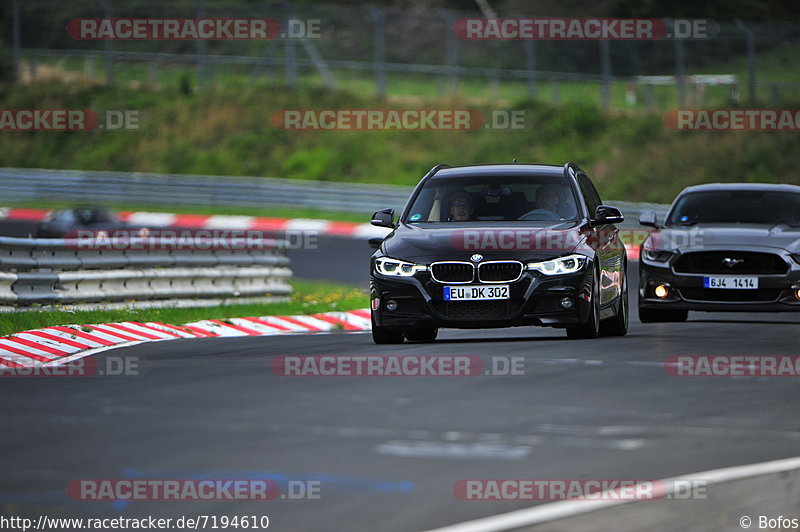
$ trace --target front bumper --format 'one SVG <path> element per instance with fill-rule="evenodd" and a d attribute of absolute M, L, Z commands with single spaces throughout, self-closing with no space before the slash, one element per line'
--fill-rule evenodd
<path fill-rule="evenodd" d="M 800 265 L 785 256 L 789 269 L 785 274 L 741 274 L 741 275 L 758 277 L 758 288 L 751 290 L 704 289 L 704 277 L 711 275 L 722 275 L 715 273 L 686 273 L 676 272 L 673 266 L 679 257 L 675 257 L 667 263 L 657 263 L 641 258 L 639 264 L 639 308 L 685 310 L 719 312 L 767 312 L 800 311 L 800 300 L 795 297 L 795 292 L 800 286 Z M 654 291 L 656 286 L 667 283 L 671 289 L 665 298 L 656 297 Z"/>
<path fill-rule="evenodd" d="M 370 279 L 371 308 L 376 324 L 383 327 L 403 329 L 428 326 L 458 328 L 492 328 L 531 325 L 558 327 L 568 327 L 586 321 L 589 311 L 592 278 L 591 267 L 587 266 L 581 272 L 556 276 L 545 276 L 538 273 L 526 271 L 519 280 L 509 283 L 510 300 L 444 301 L 442 292 L 447 283 L 440 283 L 432 280 L 428 272 L 420 272 L 413 277 L 403 278 L 387 278 L 373 274 Z M 566 310 L 560 306 L 560 301 L 567 296 L 575 303 L 572 309 Z M 396 301 L 397 307 L 393 312 L 387 309 L 388 301 Z"/>

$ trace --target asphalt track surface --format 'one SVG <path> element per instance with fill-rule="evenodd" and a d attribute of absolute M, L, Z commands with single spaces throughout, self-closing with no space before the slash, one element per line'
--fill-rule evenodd
<path fill-rule="evenodd" d="M 295 336 L 178 340 L 119 349 L 97 355 L 98 361 L 120 356 L 139 361 L 140 376 L 64 378 L 9 378 L 0 382 L 3 423 L 0 507 L 4 515 L 125 516 L 268 515 L 273 530 L 421 530 L 531 506 L 532 502 L 461 501 L 452 494 L 455 481 L 474 478 L 605 479 L 657 479 L 711 469 L 795 456 L 800 448 L 800 417 L 797 412 L 798 381 L 792 378 L 681 378 L 668 375 L 661 364 L 672 355 L 798 355 L 800 315 L 691 313 L 688 323 L 643 325 L 632 311 L 632 327 L 627 337 L 571 341 L 559 330 L 529 327 L 500 330 L 442 331 L 434 344 L 373 345 L 369 334 L 355 333 Z M 66 484 L 75 479 L 188 478 L 238 479 L 265 477 L 283 481 L 321 480 L 319 500 L 118 503 L 74 501 L 65 495 Z M 475 355 L 490 365 L 492 357 L 523 357 L 525 374 L 464 377 L 280 377 L 269 368 L 271 358 L 281 355 L 377 355 Z M 322 267 L 302 272 L 310 277 L 364 281 L 369 250 L 363 242 L 333 241 L 332 246 L 310 254 Z M 738 515 L 709 514 L 707 524 L 729 524 L 729 530 L 739 530 Z M 636 268 L 630 268 L 630 286 L 635 286 Z M 798 501 L 787 501 L 788 512 Z"/>

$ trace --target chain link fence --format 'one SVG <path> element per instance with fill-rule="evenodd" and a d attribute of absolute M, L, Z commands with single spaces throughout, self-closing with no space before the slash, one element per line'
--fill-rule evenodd
<path fill-rule="evenodd" d="M 78 0 L 56 3 L 45 0 L 9 0 L 0 14 L 2 27 L 0 75 L 11 73 L 20 82 L 43 78 L 151 85 L 177 83 L 187 88 L 221 83 L 264 84 L 294 87 L 323 85 L 386 97 L 467 97 L 494 101 L 533 98 L 558 102 L 591 101 L 608 108 L 661 109 L 682 106 L 711 106 L 755 102 L 775 104 L 800 101 L 800 79 L 789 69 L 781 69 L 781 58 L 800 52 L 800 23 L 721 23 L 713 38 L 694 40 L 460 40 L 451 28 L 459 18 L 481 18 L 481 13 L 422 8 L 406 9 L 368 5 L 299 4 L 238 0 Z M 71 20 L 82 18 L 269 18 L 279 20 L 283 37 L 267 40 L 74 40 L 65 29 Z M 307 26 L 317 24 L 318 32 L 290 38 L 292 28 Z"/>

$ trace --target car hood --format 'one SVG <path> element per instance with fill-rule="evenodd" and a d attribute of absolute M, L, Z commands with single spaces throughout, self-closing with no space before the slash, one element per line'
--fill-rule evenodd
<path fill-rule="evenodd" d="M 404 260 L 426 263 L 441 260 L 469 260 L 472 255 L 478 253 L 482 255 L 484 260 L 508 259 L 526 260 L 531 259 L 550 258 L 563 255 L 584 246 L 589 233 L 586 227 L 573 221 L 533 227 L 529 225 L 496 223 L 479 225 L 473 223 L 421 224 L 402 224 L 385 239 L 381 249 L 386 256 Z"/>
<path fill-rule="evenodd" d="M 794 252 L 800 251 L 800 228 L 783 224 L 771 226 L 754 224 L 735 224 L 719 225 L 703 224 L 689 228 L 666 228 L 653 232 L 646 246 L 669 250 L 694 251 L 705 249 L 727 249 L 750 248 L 756 247 L 785 249 Z"/>

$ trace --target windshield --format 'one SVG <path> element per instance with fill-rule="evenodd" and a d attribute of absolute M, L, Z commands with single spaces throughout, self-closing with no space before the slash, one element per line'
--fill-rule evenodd
<path fill-rule="evenodd" d="M 693 192 L 679 198 L 665 225 L 692 225 L 700 223 L 731 223 L 775 225 L 779 224 L 800 225 L 800 194 L 774 191 L 725 190 L 721 191 Z"/>
<path fill-rule="evenodd" d="M 532 176 L 509 177 L 487 176 L 459 177 L 440 177 L 430 180 L 424 185 L 407 214 L 404 223 L 425 223 L 511 221 L 549 222 L 574 220 L 579 216 L 575 196 L 568 182 L 562 177 Z"/>

